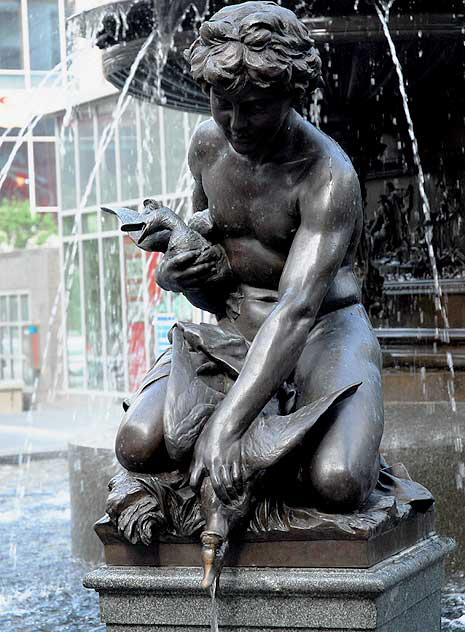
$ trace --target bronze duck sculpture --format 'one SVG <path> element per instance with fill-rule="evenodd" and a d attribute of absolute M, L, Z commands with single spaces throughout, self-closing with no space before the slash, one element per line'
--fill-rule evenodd
<path fill-rule="evenodd" d="M 145 199 L 144 204 L 144 211 L 140 213 L 132 209 L 124 208 L 101 207 L 102 211 L 115 215 L 121 223 L 120 229 L 126 233 L 139 248 L 152 252 L 161 252 L 170 255 L 196 250 L 200 251 L 200 257 L 202 253 L 211 249 L 211 244 L 198 232 L 190 228 L 176 213 L 152 199 Z"/>
<path fill-rule="evenodd" d="M 264 410 L 252 423 L 241 439 L 241 459 L 244 488 L 241 498 L 227 506 L 218 498 L 208 477 L 204 479 L 200 491 L 200 506 L 206 524 L 201 536 L 202 549 L 201 553 L 204 572 L 202 584 L 203 588 L 210 588 L 221 572 L 228 546 L 229 535 L 233 529 L 247 518 L 254 496 L 255 482 L 260 475 L 275 465 L 301 443 L 307 433 L 330 408 L 357 391 L 360 383 L 348 385 L 289 414 L 277 414 Z M 198 345 L 195 339 L 197 326 L 179 323 L 170 333 L 176 370 L 170 374 L 164 413 L 164 432 L 167 451 L 174 460 L 188 462 L 198 438 L 224 394 L 202 380 L 203 366 L 195 369 L 189 349 Z M 239 371 L 230 364 L 227 371 L 230 375 L 228 381 L 233 382 Z"/>

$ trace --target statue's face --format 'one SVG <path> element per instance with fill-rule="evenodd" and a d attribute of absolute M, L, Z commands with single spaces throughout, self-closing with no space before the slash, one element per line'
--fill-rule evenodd
<path fill-rule="evenodd" d="M 233 95 L 216 87 L 212 87 L 210 97 L 212 116 L 235 151 L 240 154 L 253 156 L 255 154 L 259 154 L 264 147 L 268 146 L 281 129 L 289 114 L 291 108 L 292 100 L 290 93 L 269 88 L 265 89 L 247 85 L 241 92 Z"/>

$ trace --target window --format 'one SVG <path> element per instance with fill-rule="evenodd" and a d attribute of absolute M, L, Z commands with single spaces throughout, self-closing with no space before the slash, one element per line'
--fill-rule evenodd
<path fill-rule="evenodd" d="M 119 122 L 115 136 L 108 144 L 98 168 L 98 177 L 84 208 L 79 209 L 75 181 L 78 177 L 78 193 L 82 197 L 95 162 L 96 145 L 112 119 L 116 97 L 108 97 L 97 103 L 86 104 L 78 108 L 76 119 L 59 134 L 59 145 L 61 208 L 61 221 L 65 257 L 71 247 L 76 244 L 76 269 L 82 270 L 82 277 L 75 273 L 66 308 L 67 336 L 65 352 L 69 388 L 95 391 L 124 392 L 135 388 L 158 352 L 167 345 L 166 330 L 175 318 L 192 319 L 192 307 L 186 300 L 163 292 L 157 287 L 155 273 L 159 255 L 140 251 L 128 237 L 122 234 L 115 216 L 95 210 L 101 205 L 141 208 L 144 198 L 155 196 L 185 217 L 191 208 L 187 193 L 191 182 L 186 160 L 186 141 L 201 117 L 161 109 L 153 104 L 132 103 Z M 171 196 L 166 193 L 165 178 L 171 188 Z M 51 137 L 41 137 L 42 143 Z"/>
<path fill-rule="evenodd" d="M 11 380 L 20 381 L 29 386 L 33 384 L 34 372 L 34 351 L 38 346 L 34 339 L 38 336 L 37 328 L 32 325 L 30 320 L 29 297 L 27 293 L 10 293 L 0 295 L 0 381 L 6 381 Z"/>
<path fill-rule="evenodd" d="M 140 110 L 142 133 L 141 143 L 142 145 L 142 167 L 143 189 L 145 197 L 162 195 L 161 147 L 160 146 L 160 117 L 159 108 L 155 107 L 150 103 L 140 103 Z"/>
<path fill-rule="evenodd" d="M 29 47 L 30 61 L 30 66 L 32 71 L 46 71 L 51 69 L 59 63 L 60 59 L 59 39 L 58 6 L 56 0 L 28 0 Z M 35 75 L 40 82 L 44 73 L 34 73 L 31 75 Z"/>
<path fill-rule="evenodd" d="M 84 300 L 85 310 L 84 308 L 85 330 L 86 334 L 85 341 L 87 372 L 87 389 L 103 390 L 103 356 L 101 306 L 100 284 L 99 279 L 98 239 L 90 239 L 83 242 Z"/>
<path fill-rule="evenodd" d="M 65 278 L 71 278 L 71 283 L 67 287 L 66 334 L 67 378 L 69 388 L 84 388 L 84 383 L 85 348 L 84 343 L 81 313 L 81 301 L 80 297 L 81 283 L 79 272 L 79 251 L 76 244 L 70 243 L 64 244 L 64 270 Z"/>
<path fill-rule="evenodd" d="M 4 141 L 0 146 L 0 170 L 10 161 L 10 157 L 14 154 L 4 183 L 0 190 L 0 204 L 8 204 L 8 201 L 24 201 L 25 206 L 33 210 L 55 210 L 58 206 L 56 160 L 55 125 L 55 116 L 44 117 L 31 134 L 22 135 L 20 145 L 16 148 L 16 141 L 20 130 L 16 128 L 3 130 L 8 132 Z M 71 158 L 67 156 L 66 165 L 68 171 L 63 173 L 63 183 L 64 191 L 69 197 L 73 189 L 68 183 L 65 178 L 70 169 L 74 168 Z M 70 172 L 73 177 L 75 172 Z M 76 205 L 74 200 L 72 207 Z"/>
<path fill-rule="evenodd" d="M 22 26 L 21 21 L 21 0 L 0 0 L 0 68 L 9 70 L 12 69 L 23 69 L 23 64 Z"/>
<path fill-rule="evenodd" d="M 59 150 L 59 157 L 61 182 L 61 205 L 62 209 L 73 209 L 77 208 L 78 202 L 77 198 L 76 181 L 75 148 L 75 128 L 71 126 L 64 129 L 61 127 Z"/>
<path fill-rule="evenodd" d="M 93 127 L 93 118 L 90 110 L 81 114 L 78 127 L 79 131 L 79 146 L 80 168 L 80 180 L 81 198 L 83 198 L 91 177 L 95 163 L 95 149 Z M 89 189 L 89 194 L 84 202 L 84 207 L 96 205 L 96 194 L 95 177 Z"/>
<path fill-rule="evenodd" d="M 35 191 L 36 207 L 57 207 L 56 169 L 55 158 L 55 144 L 52 142 L 39 142 L 35 141 L 33 144 L 34 150 Z"/>
<path fill-rule="evenodd" d="M 166 179 L 167 193 L 169 194 L 187 189 L 189 183 L 184 181 L 188 171 L 186 159 L 185 132 L 184 121 L 185 117 L 184 113 L 173 110 L 165 110 L 164 114 L 165 132 L 166 175 Z"/>
<path fill-rule="evenodd" d="M 100 177 L 100 193 L 101 201 L 105 204 L 109 204 L 117 200 L 118 194 L 116 175 L 116 156 L 115 137 L 113 133 L 109 142 L 103 155 L 99 169 Z M 97 120 L 99 141 L 100 143 L 105 129 L 111 125 L 113 120 L 112 113 L 115 106 L 113 101 L 109 102 L 107 101 L 97 106 Z"/>
<path fill-rule="evenodd" d="M 136 118 L 135 103 L 131 102 L 121 118 L 119 124 L 119 131 L 121 162 L 121 179 L 122 195 L 123 199 L 133 199 L 139 197 L 138 182 L 137 138 L 136 133 Z"/>
<path fill-rule="evenodd" d="M 59 14 L 59 0 L 0 0 L 0 88 L 9 89 L 23 89 L 41 85 L 48 85 L 49 80 L 56 85 L 60 80 L 60 73 L 50 71 L 58 65 L 61 60 L 60 29 L 64 29 L 66 25 L 60 25 Z"/>
<path fill-rule="evenodd" d="M 27 144 L 23 143 L 19 148 L 14 158 L 6 178 L 5 182 L 0 191 L 0 204 L 6 200 L 13 198 L 21 200 L 27 200 L 29 203 L 29 180 L 28 157 L 28 151 Z M 0 171 L 7 162 L 14 147 L 14 142 L 4 142 L 0 148 Z"/>
<path fill-rule="evenodd" d="M 121 282 L 120 265 L 120 241 L 118 237 L 110 237 L 102 240 L 103 260 L 103 274 L 105 295 L 104 300 L 104 306 L 106 341 L 106 362 L 108 390 L 113 391 L 123 391 L 125 386 L 124 361 Z"/>

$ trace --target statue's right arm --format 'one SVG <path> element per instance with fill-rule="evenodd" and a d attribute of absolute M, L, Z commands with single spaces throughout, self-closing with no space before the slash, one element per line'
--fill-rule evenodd
<path fill-rule="evenodd" d="M 222 247 L 218 244 L 212 243 L 211 257 L 203 257 L 200 264 L 194 263 L 199 253 L 184 253 L 175 257 L 163 259 L 158 269 L 157 282 L 163 289 L 182 292 L 192 305 L 220 316 L 224 315 L 225 307 L 225 300 L 231 289 L 232 275 L 227 257 Z M 202 132 L 200 128 L 194 135 L 191 144 L 188 157 L 189 165 L 194 181 L 192 201 L 194 213 L 203 213 L 198 231 L 209 241 L 215 241 L 215 230 L 213 222 L 208 210 L 208 200 L 202 184 L 201 168 L 202 158 Z M 195 231 L 197 223 L 194 215 L 190 224 Z"/>

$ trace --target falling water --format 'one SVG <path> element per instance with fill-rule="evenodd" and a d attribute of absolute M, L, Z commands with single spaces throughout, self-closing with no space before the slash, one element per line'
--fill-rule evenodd
<path fill-rule="evenodd" d="M 85 190 L 78 206 L 78 212 L 83 210 L 87 206 L 87 201 L 106 150 L 114 135 L 118 123 L 132 99 L 128 94 L 131 83 L 141 62 L 152 42 L 156 34 L 154 30 L 148 37 L 139 51 L 131 66 L 130 71 L 120 94 L 114 111 L 112 115 L 112 120 L 104 129 L 97 148 L 95 162 L 86 184 Z M 65 313 L 67 308 L 73 281 L 76 260 L 77 240 L 72 240 L 72 247 L 68 249 L 64 264 L 65 289 L 64 293 Z M 187 156 L 178 181 L 178 186 L 185 182 L 188 175 L 187 162 Z M 77 234 L 77 214 L 71 232 L 71 237 Z M 58 301 L 64 286 L 60 284 L 56 297 Z M 144 284 L 140 284 L 138 300 L 144 292 Z M 62 327 L 58 337 L 60 343 L 64 335 Z M 150 265 L 151 261 L 147 259 L 146 266 Z M 174 208 L 175 212 L 180 208 Z M 151 258 L 156 255 L 152 253 Z M 52 322 L 49 327 L 53 326 Z M 177 204 L 182 204 L 182 201 Z"/>
<path fill-rule="evenodd" d="M 134 77 L 138 67 L 153 39 L 155 33 L 151 33 L 144 43 L 137 55 L 132 65 L 128 76 L 119 97 L 114 111 L 112 116 L 112 120 L 104 129 L 97 149 L 95 162 L 92 170 L 90 174 L 82 197 L 78 207 L 78 212 L 85 208 L 89 196 L 99 168 L 103 159 L 105 152 L 115 132 L 117 124 L 130 102 L 131 97 L 127 95 L 130 85 Z M 65 261 L 64 268 L 64 275 L 67 279 L 65 294 L 65 305 L 67 306 L 73 280 L 74 264 L 72 263 L 67 273 L 67 261 Z M 77 244 L 77 240 L 73 240 L 73 247 L 68 250 L 69 257 L 66 258 L 74 263 Z M 77 231 L 77 213 L 73 225 L 71 235 L 75 235 Z M 58 299 L 64 286 L 60 285 L 58 289 L 56 298 Z"/>
<path fill-rule="evenodd" d="M 68 56 L 66 59 L 60 62 L 47 72 L 46 74 L 37 86 L 37 90 L 45 86 L 50 78 L 56 71 L 65 66 L 69 58 Z M 27 122 L 19 132 L 19 136 L 21 137 L 33 129 L 38 122 L 38 121 L 33 122 L 37 115 L 34 115 L 29 118 Z M 10 133 L 14 128 L 14 126 L 10 126 L 9 128 L 5 129 L 0 137 L 0 147 L 1 147 L 5 139 Z M 3 168 L 0 174 L 1 178 L 3 174 Z M 39 115 L 39 120 L 41 119 L 43 115 Z M 52 83 L 53 87 L 55 87 L 55 83 Z M 60 77 L 58 74 L 58 80 Z M 1 183 L 0 186 L 1 189 Z"/>
<path fill-rule="evenodd" d="M 211 603 L 210 622 L 210 632 L 219 632 L 218 617 L 218 605 L 216 596 L 218 585 L 218 577 L 216 577 L 210 588 Z"/>
<path fill-rule="evenodd" d="M 405 115 L 408 127 L 408 131 L 412 146 L 414 160 L 418 173 L 418 186 L 422 204 L 422 208 L 426 223 L 425 234 L 428 255 L 432 271 L 435 294 L 435 302 L 436 310 L 441 313 L 444 324 L 443 336 L 446 343 L 448 340 L 448 335 L 449 323 L 446 308 L 442 301 L 442 294 L 434 249 L 432 241 L 432 227 L 430 207 L 429 201 L 425 189 L 425 178 L 410 110 L 403 71 L 389 28 L 389 12 L 393 4 L 394 0 L 389 0 L 389 2 L 382 2 L 383 9 L 375 2 L 375 8 L 382 26 L 384 34 L 387 40 L 391 56 L 397 73 L 399 85 Z"/>
<path fill-rule="evenodd" d="M 148 302 L 148 290 L 149 278 L 148 271 L 152 269 L 154 259 L 159 253 L 155 252 L 151 252 L 144 259 L 144 267 L 143 282 L 139 284 L 138 290 L 135 299 L 136 304 L 143 298 L 145 304 Z M 186 154 L 183 161 L 175 187 L 175 191 L 185 191 L 190 186 L 192 178 L 188 164 L 188 155 Z M 179 198 L 171 207 L 174 213 L 180 215 L 182 211 L 182 207 L 184 203 L 184 198 Z M 133 314 L 133 320 L 128 320 L 127 326 L 133 325 L 138 314 Z M 194 125 L 194 130 L 201 121 L 203 115 L 199 115 Z M 148 139 L 144 138 L 143 143 L 148 154 L 148 145 L 146 145 Z M 140 161 L 137 168 L 141 171 L 143 167 Z M 184 221 L 189 217 L 183 217 Z M 127 348 L 125 355 L 127 358 Z"/>
<path fill-rule="evenodd" d="M 95 165 L 90 175 L 83 195 L 79 205 L 79 211 L 85 207 L 98 169 L 103 158 L 104 153 L 115 131 L 118 121 L 128 105 L 131 97 L 127 96 L 130 84 L 144 55 L 154 36 L 153 32 L 141 48 L 132 65 L 127 79 L 118 100 L 113 116 L 113 120 L 104 131 L 97 150 Z M 52 338 L 53 326 L 57 317 L 61 294 L 64 288 L 64 302 L 67 307 L 71 290 L 74 274 L 77 245 L 77 239 L 74 239 L 65 259 L 63 279 L 66 279 L 64 283 L 60 281 L 54 300 L 47 327 L 47 331 L 42 358 L 42 366 L 46 366 Z M 19 468 L 15 498 L 15 512 L 19 515 L 21 511 L 21 506 L 25 488 L 24 479 L 30 465 L 32 444 L 30 433 L 27 433 L 24 448 L 18 460 L 18 465 L 23 466 Z M 31 404 L 27 416 L 27 424 L 32 427 L 34 420 L 33 412 L 36 405 L 40 380 L 40 373 L 35 377 L 32 389 Z M 10 558 L 12 565 L 16 568 L 16 531 L 12 530 L 10 537 Z M 77 214 L 70 234 L 75 236 L 77 232 Z M 39 121 L 34 121 L 34 126 Z M 64 328 L 64 322 L 60 326 Z"/>
<path fill-rule="evenodd" d="M 412 146 L 414 160 L 418 171 L 418 186 L 422 204 L 422 208 L 426 223 L 425 234 L 427 249 L 432 271 L 434 284 L 436 310 L 442 315 L 444 326 L 441 332 L 443 342 L 449 342 L 449 323 L 446 308 L 442 301 L 442 293 L 432 240 L 432 225 L 429 201 L 425 189 L 425 178 L 419 151 L 418 144 L 410 111 L 405 81 L 401 64 L 399 60 L 394 42 L 389 29 L 389 12 L 395 0 L 390 0 L 382 3 L 383 10 L 375 1 L 375 8 L 382 26 L 396 71 L 405 115 L 408 126 L 408 131 Z M 447 386 L 449 400 L 454 417 L 453 431 L 456 438 L 455 449 L 457 453 L 463 453 L 462 429 L 460 427 L 455 394 L 455 374 L 452 354 L 447 352 L 446 357 L 449 374 Z M 464 467 L 464 463 L 459 461 L 458 466 L 457 481 L 460 477 L 460 472 Z M 435 328 L 438 335 L 439 329 Z"/>
<path fill-rule="evenodd" d="M 148 37 L 139 51 L 132 64 L 129 73 L 122 90 L 118 98 L 117 104 L 112 116 L 112 121 L 103 131 L 99 145 L 97 149 L 95 163 L 89 177 L 83 197 L 79 206 L 79 210 L 82 210 L 85 206 L 99 168 L 103 159 L 104 154 L 115 132 L 119 120 L 129 104 L 132 97 L 127 96 L 129 88 L 139 66 L 147 50 L 154 38 L 155 32 L 153 31 Z"/>
<path fill-rule="evenodd" d="M 0 172 L 0 189 L 1 189 L 7 177 L 15 157 L 23 143 L 25 136 L 33 131 L 44 115 L 45 114 L 39 114 L 34 116 L 21 128 L 12 150 L 9 155 L 8 159 Z M 58 76 L 52 84 L 52 87 L 56 87 L 62 77 Z M 0 141 L 0 147 L 4 141 Z M 2 136 L 5 137 L 6 133 Z"/>
<path fill-rule="evenodd" d="M 22 144 L 26 136 L 32 132 L 46 113 L 41 114 L 35 114 L 29 117 L 29 118 L 20 130 L 13 147 L 10 153 L 7 161 L 0 171 L 0 191 L 5 181 L 14 159 Z M 64 79 L 63 75 L 68 63 L 71 61 L 74 56 L 80 53 L 80 49 L 76 49 L 48 71 L 38 85 L 36 89 L 43 88 L 52 76 L 57 75 L 48 87 L 53 88 L 57 87 Z M 8 127 L 2 134 L 0 138 L 0 148 L 11 131 L 14 127 Z M 71 107 L 67 107 L 65 117 L 69 117 L 71 111 Z M 55 74 L 61 69 L 61 73 Z"/>
<path fill-rule="evenodd" d="M 310 105 L 309 112 L 310 121 L 320 130 L 321 124 L 321 101 L 323 97 L 321 90 L 318 88 L 312 93 L 312 101 Z"/>

